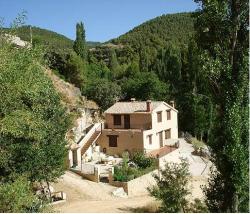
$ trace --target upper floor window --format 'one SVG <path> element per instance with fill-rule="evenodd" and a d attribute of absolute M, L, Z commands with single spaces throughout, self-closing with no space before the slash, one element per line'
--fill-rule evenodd
<path fill-rule="evenodd" d="M 109 147 L 117 147 L 117 140 L 118 136 L 116 135 L 108 135 L 109 141 Z"/>
<path fill-rule="evenodd" d="M 170 109 L 166 111 L 167 113 L 167 120 L 171 120 L 171 110 Z"/>
<path fill-rule="evenodd" d="M 157 112 L 157 122 L 162 122 L 162 112 L 160 111 L 161 112 Z"/>
<path fill-rule="evenodd" d="M 113 115 L 113 121 L 114 125 L 121 125 L 121 115 Z"/>
<path fill-rule="evenodd" d="M 151 145 L 152 143 L 152 134 L 150 135 L 148 135 L 149 144 Z"/>

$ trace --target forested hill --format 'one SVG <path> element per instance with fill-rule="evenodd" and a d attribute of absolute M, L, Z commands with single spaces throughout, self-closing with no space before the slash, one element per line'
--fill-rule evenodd
<path fill-rule="evenodd" d="M 73 46 L 73 41 L 65 36 L 55 32 L 45 29 L 40 28 L 38 27 L 32 26 L 32 39 L 34 44 L 40 44 L 52 47 L 56 49 L 69 49 L 71 50 Z M 15 34 L 23 40 L 28 42 L 31 40 L 30 35 L 30 26 L 23 26 L 21 27 L 17 28 Z M 96 42 L 91 42 L 91 41 L 86 43 L 88 47 L 92 47 L 100 43 Z M 8 31 L 8 28 L 4 30 Z"/>
<path fill-rule="evenodd" d="M 187 48 L 189 42 L 194 33 L 194 20 L 193 13 L 177 13 L 173 14 L 164 15 L 157 17 L 142 24 L 138 26 L 126 33 L 122 35 L 117 38 L 110 40 L 103 44 L 92 49 L 91 50 L 92 55 L 99 60 L 102 60 L 106 62 L 110 62 L 110 56 L 113 54 L 109 52 L 111 49 L 115 49 L 116 54 L 119 64 L 127 64 L 137 59 L 143 64 L 147 64 L 150 68 L 161 51 L 171 45 L 179 49 L 183 49 Z"/>
<path fill-rule="evenodd" d="M 191 13 L 178 13 L 176 14 L 172 14 L 164 15 L 157 17 L 142 24 L 138 26 L 121 36 L 117 38 L 110 41 L 115 44 L 127 44 L 133 47 L 137 50 L 142 46 L 151 47 L 160 47 L 158 46 L 164 47 L 167 43 L 171 41 L 173 43 L 177 45 L 187 44 L 190 37 L 194 32 L 194 21 Z"/>

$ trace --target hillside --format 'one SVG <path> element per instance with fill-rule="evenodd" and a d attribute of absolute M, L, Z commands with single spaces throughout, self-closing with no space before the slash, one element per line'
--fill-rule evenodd
<path fill-rule="evenodd" d="M 55 32 L 45 29 L 40 28 L 38 27 L 32 26 L 32 35 L 33 43 L 38 44 L 40 44 L 52 47 L 56 49 L 71 50 L 73 45 L 73 40 L 70 39 L 65 36 Z M 16 31 L 15 34 L 23 40 L 26 41 L 30 41 L 30 26 L 21 26 L 23 27 L 19 27 Z M 99 42 L 95 42 L 89 41 L 91 42 L 87 42 L 87 46 L 90 48 L 95 46 L 99 44 Z M 4 30 L 8 31 L 8 28 Z"/>
<path fill-rule="evenodd" d="M 133 61 L 134 58 L 146 59 L 150 65 L 154 61 L 160 51 L 165 48 L 170 44 L 175 46 L 178 48 L 188 47 L 187 46 L 191 38 L 194 33 L 194 18 L 192 17 L 192 13 L 178 13 L 176 14 L 172 14 L 164 15 L 157 17 L 142 24 L 138 26 L 126 33 L 101 45 L 91 49 L 90 50 L 93 55 L 96 59 L 105 61 L 106 62 L 110 62 L 110 50 L 114 49 L 118 58 L 118 60 L 121 64 Z"/>
<path fill-rule="evenodd" d="M 117 38 L 110 41 L 115 44 L 126 44 L 138 50 L 141 46 L 153 46 L 151 47 L 165 46 L 169 42 L 180 45 L 187 44 L 190 37 L 194 32 L 194 27 L 193 25 L 194 21 L 191 13 L 179 13 L 173 14 L 164 15 L 157 17 L 142 24 L 138 26 L 121 36 Z"/>

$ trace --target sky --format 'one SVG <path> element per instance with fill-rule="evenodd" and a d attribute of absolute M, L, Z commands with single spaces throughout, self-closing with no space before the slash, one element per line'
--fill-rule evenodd
<path fill-rule="evenodd" d="M 197 7 L 193 0 L 0 0 L 0 17 L 4 19 L 4 26 L 8 27 L 18 14 L 23 11 L 27 11 L 27 19 L 25 24 L 36 26 L 54 31 L 74 40 L 75 38 L 75 26 L 77 22 L 83 21 L 85 28 L 87 41 L 96 41 L 103 42 L 119 36 L 148 20 L 164 14 L 183 12 L 195 11 Z"/>

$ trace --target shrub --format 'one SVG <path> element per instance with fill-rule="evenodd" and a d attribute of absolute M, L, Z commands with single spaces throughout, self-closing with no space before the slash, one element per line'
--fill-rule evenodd
<path fill-rule="evenodd" d="M 179 164 L 175 163 L 167 163 L 166 162 L 165 169 L 160 171 L 160 176 L 156 175 L 155 174 L 155 179 L 157 183 L 158 184 L 148 189 L 151 195 L 161 202 L 160 211 L 165 212 L 183 212 L 184 210 L 187 206 L 187 202 L 186 197 L 189 193 L 188 186 L 187 188 L 189 172 L 188 171 L 188 164 L 186 161 L 182 160 L 183 161 Z"/>
<path fill-rule="evenodd" d="M 26 177 L 22 177 L 20 176 L 13 182 L 4 183 L 0 183 L 0 212 L 41 212 L 43 208 L 43 202 L 36 197 L 32 191 L 32 189 L 30 183 L 27 179 Z"/>
<path fill-rule="evenodd" d="M 127 182 L 128 181 L 134 179 L 152 171 L 156 168 L 155 159 L 151 157 L 147 157 L 142 153 L 135 153 L 132 159 L 132 160 L 138 167 L 139 168 L 129 167 L 128 164 L 128 154 L 126 153 L 123 154 L 123 159 L 122 166 L 115 166 L 114 169 L 114 180 L 117 181 Z"/>
<path fill-rule="evenodd" d="M 134 154 L 132 158 L 132 161 L 136 164 L 137 164 L 138 167 L 142 169 L 145 169 L 152 166 L 154 162 L 154 158 L 145 156 L 145 154 L 141 152 L 138 152 Z"/>
<path fill-rule="evenodd" d="M 117 181 L 126 182 L 138 177 L 139 177 L 140 173 L 137 169 L 134 168 L 121 166 L 122 167 L 116 166 L 114 168 L 114 180 Z"/>

